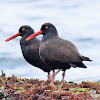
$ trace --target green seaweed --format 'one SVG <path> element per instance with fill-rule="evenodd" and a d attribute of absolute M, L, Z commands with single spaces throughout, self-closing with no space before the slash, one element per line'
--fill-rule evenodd
<path fill-rule="evenodd" d="M 54 86 L 58 89 L 61 89 L 61 87 L 59 86 Z"/>
<path fill-rule="evenodd" d="M 20 87 L 17 89 L 24 90 L 22 89 L 24 88 Z"/>
<path fill-rule="evenodd" d="M 3 86 L 1 86 L 1 90 L 4 90 L 5 87 Z"/>
<path fill-rule="evenodd" d="M 22 94 L 20 93 L 27 91 L 25 90 L 19 90 L 14 93 L 15 94 Z"/>
<path fill-rule="evenodd" d="M 47 92 L 52 92 L 54 90 L 44 90 Z"/>

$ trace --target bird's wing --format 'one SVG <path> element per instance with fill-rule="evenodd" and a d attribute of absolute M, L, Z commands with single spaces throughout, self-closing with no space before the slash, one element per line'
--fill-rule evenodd
<path fill-rule="evenodd" d="M 81 56 L 82 60 L 85 61 L 93 61 L 89 58 L 84 56 Z"/>
<path fill-rule="evenodd" d="M 41 50 L 42 58 L 44 55 L 45 59 L 57 62 L 65 63 L 70 62 L 77 62 L 82 61 L 80 57 L 80 55 L 77 49 L 74 44 L 73 44 L 70 42 L 66 40 L 64 40 L 58 37 L 58 38 L 49 39 L 48 41 L 44 42 L 43 46 L 42 44 L 41 46 Z"/>

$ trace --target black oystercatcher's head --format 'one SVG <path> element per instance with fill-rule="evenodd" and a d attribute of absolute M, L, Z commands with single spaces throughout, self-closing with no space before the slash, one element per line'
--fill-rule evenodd
<path fill-rule="evenodd" d="M 34 33 L 34 31 L 31 27 L 27 25 L 22 25 L 24 26 L 21 26 L 18 33 L 5 40 L 7 42 L 17 37 L 18 36 L 23 36 L 21 37 L 26 36 L 27 36 L 27 37 Z"/>
<path fill-rule="evenodd" d="M 44 23 L 41 28 L 41 31 L 43 31 L 42 34 L 45 35 L 49 33 L 53 35 L 53 34 L 57 33 L 56 27 L 54 25 L 50 23 Z"/>
<path fill-rule="evenodd" d="M 19 30 L 20 36 L 23 36 L 21 37 L 28 35 L 26 36 L 33 34 L 34 32 L 34 31 L 30 26 L 26 25 L 22 26 L 21 26 Z"/>
<path fill-rule="evenodd" d="M 31 35 L 27 38 L 26 37 L 26 41 L 27 41 L 35 37 L 40 34 L 43 34 L 44 36 L 47 35 L 51 36 L 58 35 L 56 28 L 53 24 L 49 23 L 44 23 L 41 28 L 40 31 L 37 32 Z"/>

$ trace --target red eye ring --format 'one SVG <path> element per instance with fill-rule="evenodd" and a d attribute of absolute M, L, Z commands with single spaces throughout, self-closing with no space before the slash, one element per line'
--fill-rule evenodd
<path fill-rule="evenodd" d="M 22 28 L 22 31 L 25 31 L 25 28 Z"/>
<path fill-rule="evenodd" d="M 46 26 L 45 25 L 45 29 L 48 29 L 50 27 Z"/>

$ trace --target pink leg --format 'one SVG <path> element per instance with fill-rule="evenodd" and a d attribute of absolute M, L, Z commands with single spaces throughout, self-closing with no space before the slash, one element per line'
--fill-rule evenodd
<path fill-rule="evenodd" d="M 63 86 L 65 74 L 66 72 L 65 70 L 62 75 L 62 79 L 61 86 Z"/>
<path fill-rule="evenodd" d="M 51 79 L 50 85 L 53 86 L 54 86 L 53 81 L 54 83 L 54 76 L 55 72 L 54 69 L 52 75 L 50 79 Z"/>
<path fill-rule="evenodd" d="M 61 71 L 62 71 L 60 68 L 59 70 L 55 72 L 55 76 Z"/>
<path fill-rule="evenodd" d="M 52 80 L 51 79 L 51 76 L 49 71 L 48 73 L 48 81 Z"/>
<path fill-rule="evenodd" d="M 53 71 L 53 73 L 51 77 L 51 81 L 50 85 L 53 86 L 54 86 L 53 83 L 55 79 L 55 77 L 61 70 L 60 68 L 57 72 Z"/>

